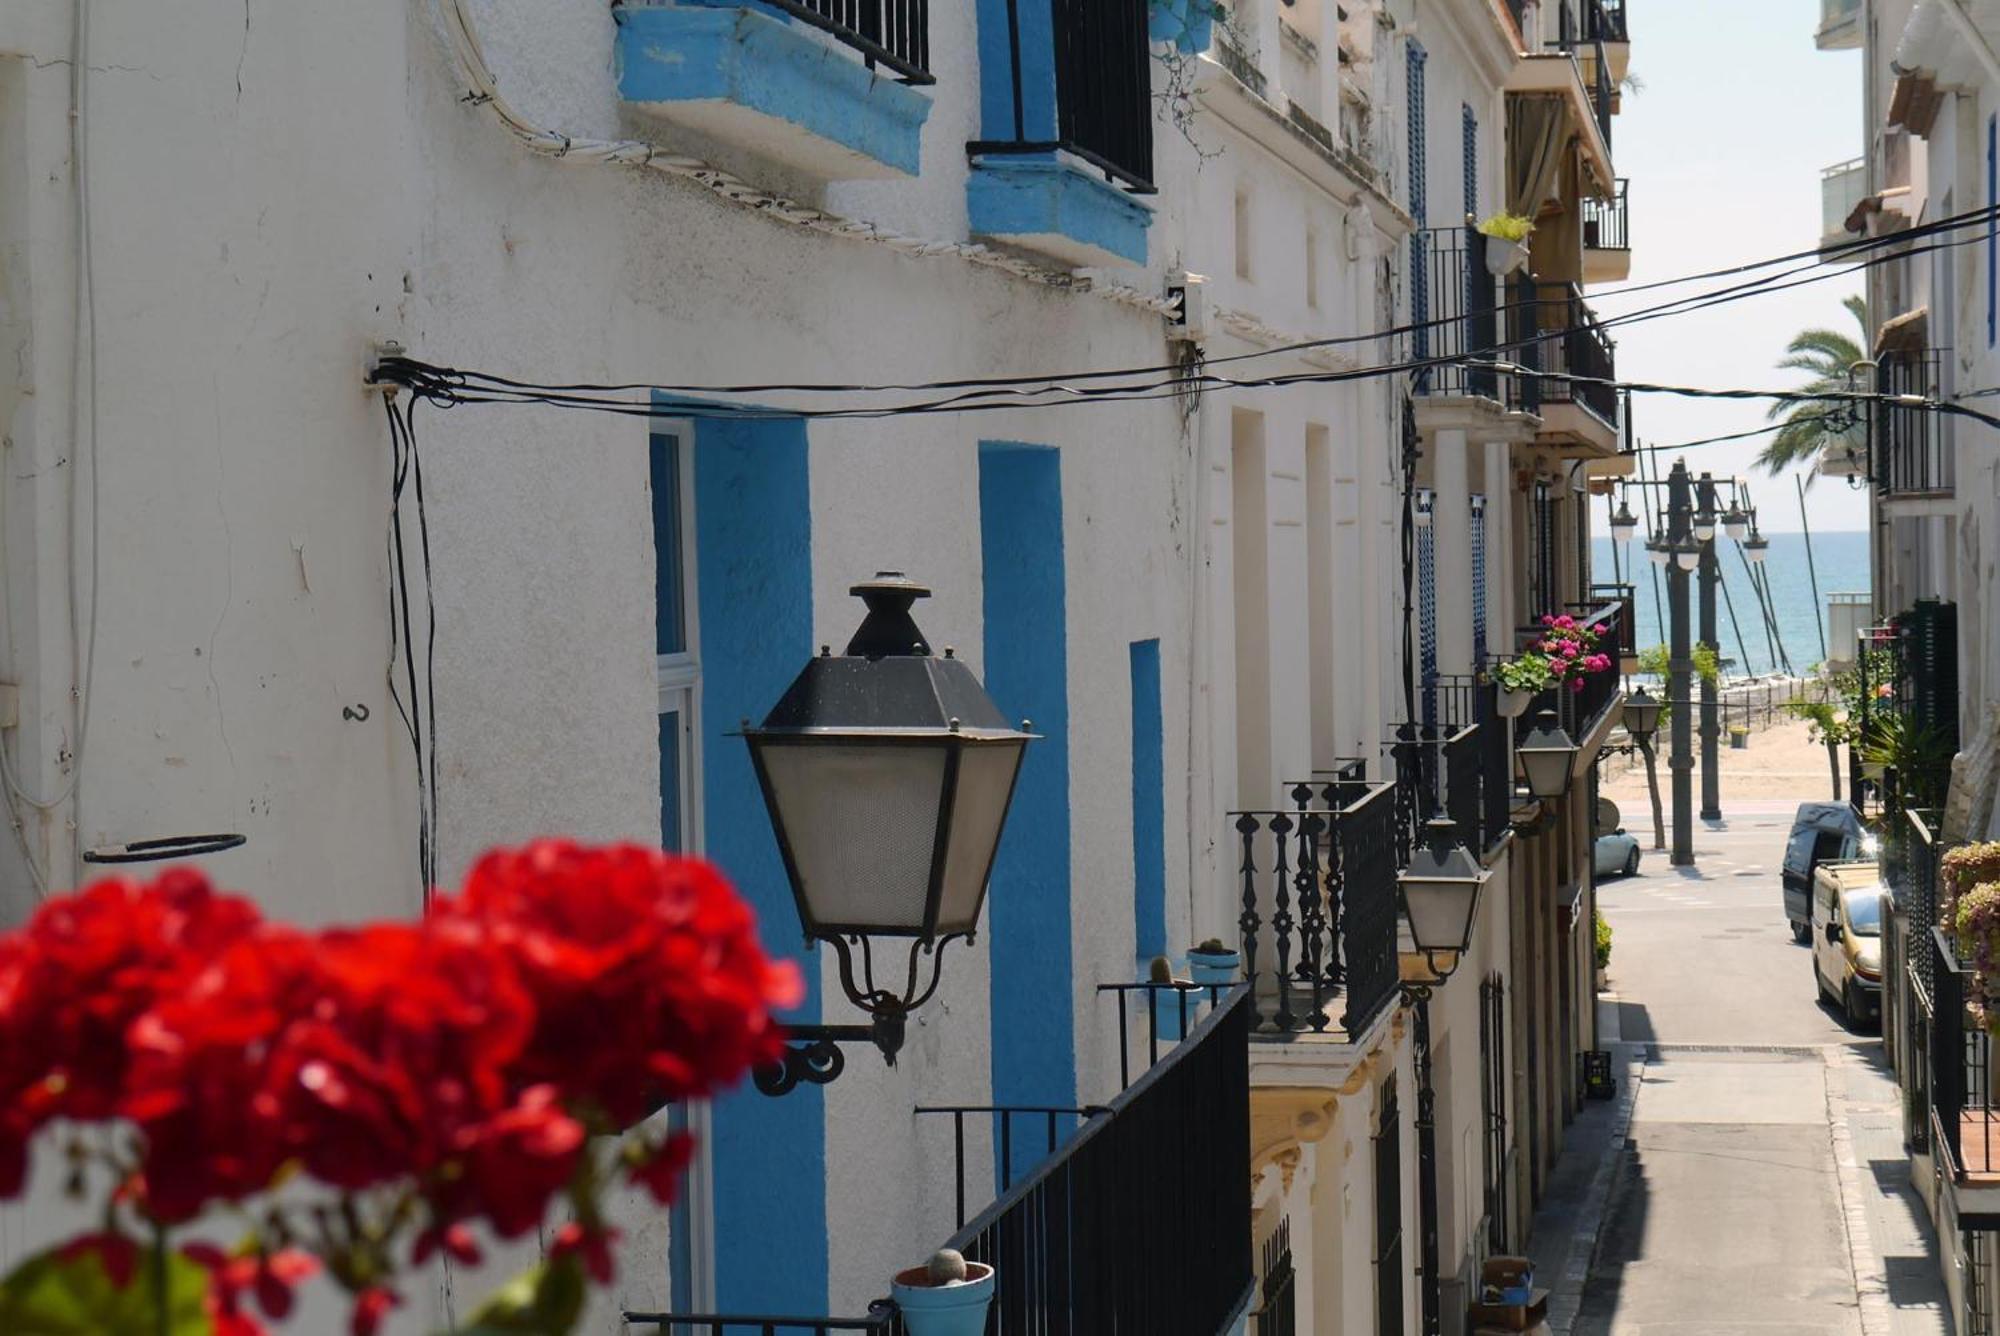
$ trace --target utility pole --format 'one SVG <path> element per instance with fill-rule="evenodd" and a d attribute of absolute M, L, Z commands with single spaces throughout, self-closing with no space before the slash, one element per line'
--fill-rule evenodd
<path fill-rule="evenodd" d="M 1716 588 L 1720 573 L 1717 555 L 1717 497 L 1712 475 L 1706 471 L 1700 476 L 1698 488 L 1699 519 L 1708 536 L 1700 538 L 1699 581 L 1699 641 L 1719 658 L 1716 599 Z M 1717 679 L 1703 673 L 1700 680 L 1701 710 L 1700 728 L 1702 755 L 1702 803 L 1700 817 L 1706 821 L 1721 819 L 1719 800 L 1719 700 Z"/>
<path fill-rule="evenodd" d="M 1673 833 L 1670 863 L 1676 867 L 1693 865 L 1692 738 L 1691 646 L 1690 642 L 1688 572 L 1679 561 L 1683 550 L 1691 544 L 1690 476 L 1684 460 L 1679 460 L 1670 471 L 1668 513 L 1670 645 L 1669 675 L 1667 697 L 1671 711 L 1671 745 L 1670 766 L 1673 795 Z"/>

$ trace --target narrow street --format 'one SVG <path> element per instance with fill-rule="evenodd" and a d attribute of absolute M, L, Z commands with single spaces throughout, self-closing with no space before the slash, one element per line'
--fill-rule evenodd
<path fill-rule="evenodd" d="M 1807 949 L 1792 942 L 1781 916 L 1778 862 L 1793 803 L 1758 798 L 1726 806 L 1730 820 L 1697 830 L 1698 869 L 1679 870 L 1648 849 L 1640 876 L 1604 882 L 1599 902 L 1615 933 L 1607 1000 L 1599 1009 L 1618 1067 L 1637 1083 L 1629 1105 L 1628 1153 L 1610 1160 L 1606 1215 L 1569 1330 L 1594 1336 L 1880 1334 L 1948 1333 L 1952 1330 L 1923 1204 L 1908 1183 L 1894 1085 L 1874 1022 L 1849 1027 L 1836 1008 L 1816 1000 Z"/>

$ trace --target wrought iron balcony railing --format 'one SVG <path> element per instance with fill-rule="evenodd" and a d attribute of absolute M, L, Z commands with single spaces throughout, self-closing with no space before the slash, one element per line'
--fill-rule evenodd
<path fill-rule="evenodd" d="M 1057 107 L 1056 138 L 1030 137 L 1023 97 L 1024 78 L 1034 77 L 1023 61 L 1023 26 L 1016 15 L 1017 0 L 1007 0 L 1007 33 L 1013 104 L 1013 138 L 968 143 L 972 155 L 1038 154 L 1060 151 L 1087 163 L 1136 193 L 1153 193 L 1153 112 L 1147 0 L 1050 0 Z"/>
<path fill-rule="evenodd" d="M 1561 686 L 1534 697 L 1524 717 L 1529 719 L 1546 710 L 1555 710 L 1565 731 L 1580 745 L 1594 731 L 1611 705 L 1619 698 L 1621 677 L 1617 661 L 1625 647 L 1631 644 L 1632 606 L 1629 587 L 1612 586 L 1626 591 L 1626 597 L 1567 607 L 1585 627 L 1597 633 L 1599 649 L 1615 659 L 1611 669 L 1583 676 L 1584 687 L 1580 691 Z M 1519 632 L 1523 646 L 1546 633 L 1541 626 L 1522 627 Z"/>
<path fill-rule="evenodd" d="M 1500 285 L 1487 266 L 1488 238 L 1470 227 L 1426 228 L 1413 234 L 1410 241 L 1411 353 L 1415 362 L 1438 361 L 1415 372 L 1415 393 L 1428 396 L 1470 396 L 1499 400 L 1499 377 L 1491 365 L 1499 357 Z"/>
<path fill-rule="evenodd" d="M 1629 250 L 1628 180 L 1620 177 L 1616 183 L 1616 193 L 1612 200 L 1584 199 L 1582 203 L 1584 248 L 1594 250 Z"/>
<path fill-rule="evenodd" d="M 1539 316 L 1540 366 L 1544 370 L 1588 379 L 1578 381 L 1550 378 L 1541 385 L 1541 404 L 1576 403 L 1616 432 L 1619 422 L 1619 395 L 1612 382 L 1616 377 L 1614 344 L 1574 284 L 1540 284 L 1535 287 L 1535 301 Z"/>
<path fill-rule="evenodd" d="M 1606 42 L 1628 42 L 1629 38 L 1625 0 L 1586 0 L 1585 21 L 1585 36 Z"/>
<path fill-rule="evenodd" d="M 1256 1038 L 1284 1038 L 1303 1033 L 1361 1035 L 1395 995 L 1397 979 L 1397 798 L 1395 787 L 1347 778 L 1293 784 L 1294 810 L 1230 814 L 1239 852 L 1238 872 L 1241 888 L 1239 927 L 1244 977 L 1250 985 L 1250 1026 Z"/>
<path fill-rule="evenodd" d="M 1052 1332 L 1107 1333 L 1118 1331 L 1220 1333 L 1247 1307 L 1253 1287 L 1250 1180 L 1243 1163 L 1249 1136 L 1248 1042 L 1253 1014 L 1248 987 L 1219 992 L 1219 1001 L 1179 1044 L 1105 1105 L 1077 1111 L 1082 1123 L 1017 1183 L 1008 1175 L 998 1200 L 958 1230 L 946 1246 L 996 1269 L 996 1293 L 986 1329 L 990 1336 L 1041 1336 Z M 958 1140 L 958 1179 L 967 1180 L 963 1135 Z M 1145 1267 L 1124 1264 L 1137 1255 L 1150 1259 Z"/>
<path fill-rule="evenodd" d="M 1927 931 L 1931 978 L 1928 1048 L 1931 1132 L 1945 1162 L 1941 1167 L 1955 1179 L 2000 1175 L 2000 1108 L 1996 1108 L 1992 1083 L 1991 1037 L 1984 1022 L 1968 1016 L 1967 1005 L 1980 1003 L 1970 966 L 1958 958 L 1953 941 L 1944 929 L 1932 926 Z M 1920 940 L 1912 948 L 1923 949 Z"/>
<path fill-rule="evenodd" d="M 885 67 L 905 83 L 924 85 L 936 83 L 929 69 L 928 0 L 762 0 L 766 3 L 821 31 L 860 53 L 868 68 Z"/>
<path fill-rule="evenodd" d="M 1942 416 L 1919 406 L 1905 407 L 1877 401 L 1873 406 L 1872 477 L 1881 496 L 1950 493 L 1954 485 L 1955 463 Z M 1910 352 L 1885 352 L 1880 359 L 1875 379 L 1878 392 L 1887 395 L 1918 396 L 1927 401 L 1936 399 L 1940 382 L 1941 353 L 1934 348 Z"/>

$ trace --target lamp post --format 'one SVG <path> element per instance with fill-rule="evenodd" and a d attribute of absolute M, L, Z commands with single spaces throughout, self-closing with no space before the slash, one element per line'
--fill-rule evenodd
<path fill-rule="evenodd" d="M 1705 471 L 1700 477 L 1696 534 L 1701 540 L 1698 597 L 1699 642 L 1714 651 L 1719 644 L 1717 624 L 1717 589 L 1720 573 L 1713 520 L 1716 512 L 1717 498 L 1715 479 Z M 1703 673 L 1700 682 L 1701 707 L 1700 732 L 1702 755 L 1702 802 L 1700 815 L 1703 820 L 1719 820 L 1722 815 L 1719 802 L 1719 698 L 1717 677 Z M 1700 520 L 1704 515 L 1710 519 L 1706 535 L 1701 534 Z"/>
<path fill-rule="evenodd" d="M 1539 799 L 1550 801 L 1561 798 L 1569 789 L 1575 758 L 1580 748 L 1561 725 L 1555 710 L 1544 710 L 1537 718 L 1535 727 L 1516 747 L 1530 792 Z"/>
<path fill-rule="evenodd" d="M 883 572 L 851 589 L 868 611 L 842 656 L 825 649 L 808 662 L 760 726 L 741 728 L 767 806 L 808 946 L 825 941 L 836 953 L 842 990 L 871 1019 L 867 1025 L 795 1025 L 782 1060 L 753 1074 L 766 1095 L 782 1095 L 802 1082 L 826 1085 L 845 1068 L 839 1043 L 872 1041 L 892 1065 L 903 1043 L 907 1015 L 936 993 L 944 945 L 956 938 L 973 939 L 1016 779 L 1032 732 L 1010 726 L 969 668 L 949 648 L 935 657 L 909 611 L 930 590 L 896 572 Z M 906 959 L 876 969 L 877 941 Z"/>
<path fill-rule="evenodd" d="M 1402 1000 L 1413 1007 L 1413 1059 L 1418 1089 L 1414 1125 L 1417 1136 L 1421 1224 L 1422 1328 L 1423 1336 L 1441 1336 L 1442 1321 L 1435 1101 L 1431 1047 L 1430 1002 L 1433 992 L 1450 978 L 1471 943 L 1481 892 L 1489 874 L 1458 839 L 1454 822 L 1440 817 L 1425 824 L 1425 844 L 1398 878 L 1399 899 L 1414 948 L 1425 957 L 1431 976 L 1400 983 Z"/>
<path fill-rule="evenodd" d="M 1677 560 L 1668 570 L 1670 629 L 1668 700 L 1680 706 L 1673 712 L 1670 765 L 1673 794 L 1673 835 L 1670 861 L 1673 866 L 1690 866 L 1694 861 L 1692 842 L 1692 729 L 1689 709 L 1692 658 L 1688 598 L 1689 564 Z M 1690 545 L 1692 526 L 1691 481 L 1685 460 L 1677 460 L 1669 474 L 1668 542 L 1678 549 Z"/>

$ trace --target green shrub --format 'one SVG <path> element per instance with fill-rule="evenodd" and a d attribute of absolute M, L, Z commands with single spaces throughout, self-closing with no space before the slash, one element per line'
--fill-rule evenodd
<path fill-rule="evenodd" d="M 1607 968 L 1611 956 L 1613 932 L 1611 927 L 1600 912 L 1594 911 L 1594 938 L 1595 960 L 1597 968 L 1603 969 Z"/>

